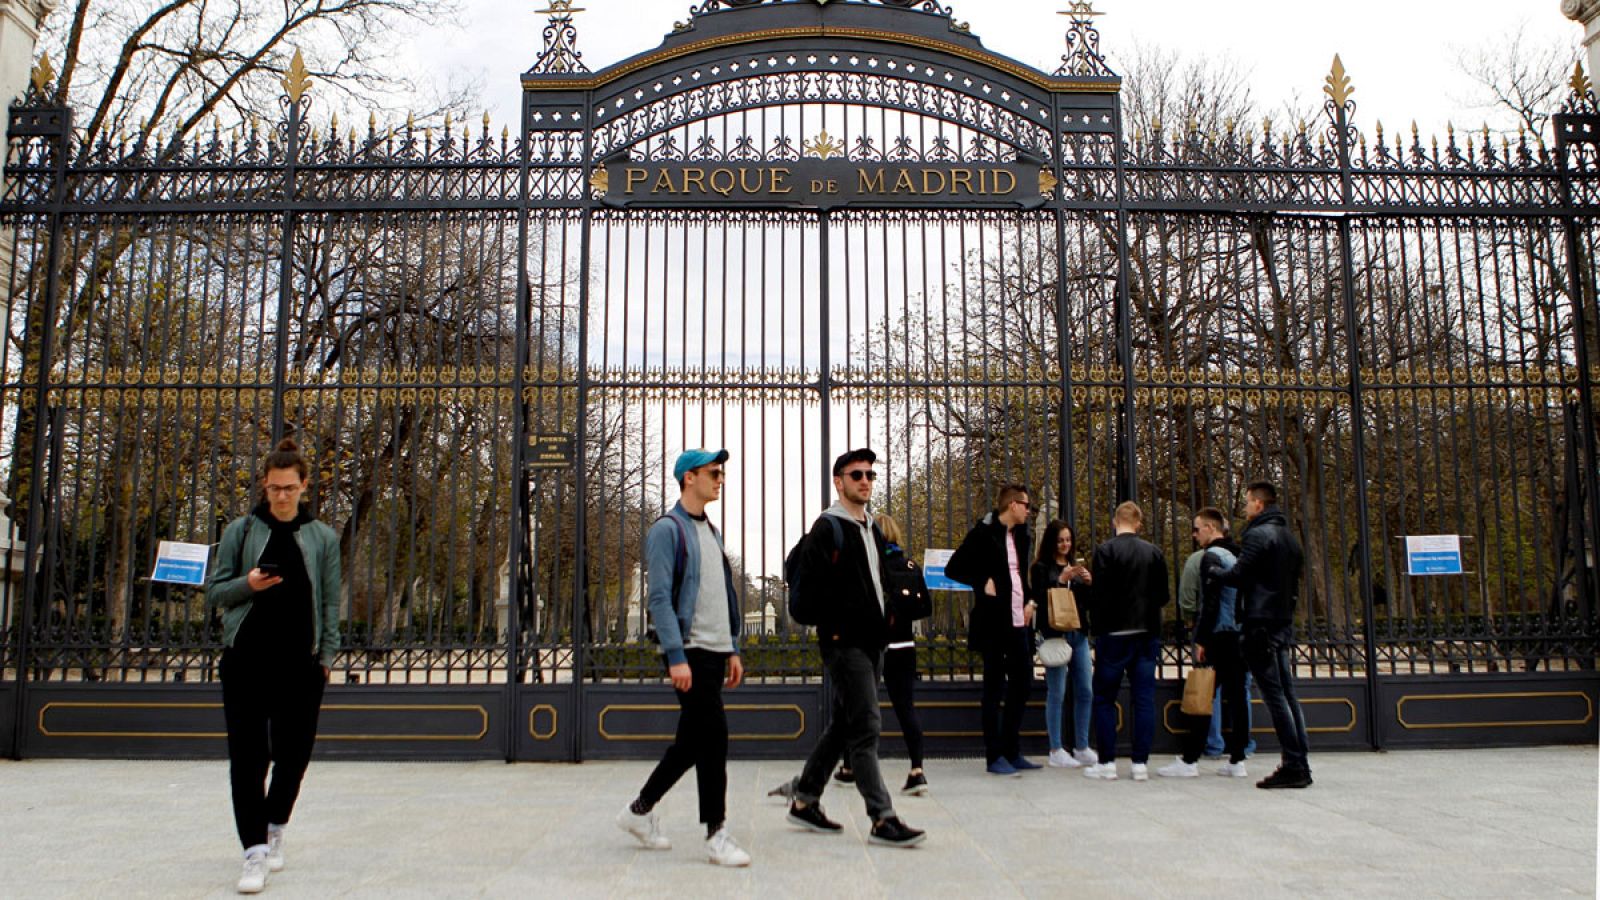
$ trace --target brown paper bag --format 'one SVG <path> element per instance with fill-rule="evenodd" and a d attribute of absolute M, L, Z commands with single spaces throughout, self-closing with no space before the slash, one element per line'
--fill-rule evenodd
<path fill-rule="evenodd" d="M 1048 624 L 1053 630 L 1066 632 L 1078 630 L 1082 627 L 1074 595 L 1071 587 L 1053 587 L 1048 590 L 1047 598 L 1048 606 Z"/>
<path fill-rule="evenodd" d="M 1216 685 L 1214 668 L 1192 668 L 1186 676 L 1181 707 L 1181 713 L 1198 716 L 1211 716 L 1213 708 L 1213 701 Z"/>

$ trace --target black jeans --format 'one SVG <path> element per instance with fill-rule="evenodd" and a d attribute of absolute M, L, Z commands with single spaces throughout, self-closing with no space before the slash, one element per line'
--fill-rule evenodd
<path fill-rule="evenodd" d="M 731 655 L 690 647 L 685 652 L 691 671 L 691 685 L 689 691 L 675 691 L 681 710 L 674 742 L 666 751 L 640 792 L 640 798 L 651 806 L 656 805 L 690 768 L 696 771 L 700 822 L 709 826 L 724 823 L 727 779 L 728 725 L 721 692 L 726 676 L 726 664 Z"/>
<path fill-rule="evenodd" d="M 914 686 L 917 675 L 917 661 L 915 647 L 885 650 L 883 668 L 883 680 L 893 706 L 908 751 L 911 769 L 921 768 L 924 761 L 924 738 L 914 703 Z"/>
<path fill-rule="evenodd" d="M 1300 772 L 1310 772 L 1308 759 L 1309 743 L 1303 713 L 1294 689 L 1293 648 L 1292 625 L 1250 623 L 1245 625 L 1244 654 L 1250 669 L 1261 691 L 1263 702 L 1271 716 L 1275 732 L 1281 748 L 1283 769 Z"/>
<path fill-rule="evenodd" d="M 233 808 L 239 838 L 245 849 L 266 843 L 268 824 L 288 824 L 314 745 L 325 679 L 320 662 L 312 655 L 288 659 L 250 655 L 231 648 L 224 651 L 220 664 Z M 271 769 L 270 789 L 266 786 L 269 764 Z"/>
<path fill-rule="evenodd" d="M 1217 686 L 1222 695 L 1225 748 L 1231 763 L 1243 762 L 1249 738 L 1250 723 L 1246 685 L 1246 667 L 1243 659 L 1239 635 L 1235 633 L 1218 633 L 1206 640 L 1206 662 L 1215 670 Z M 1181 717 L 1187 731 L 1181 737 L 1182 757 L 1185 762 L 1194 763 L 1203 755 L 1210 725 L 1210 716 L 1185 716 Z"/>
<path fill-rule="evenodd" d="M 1020 756 L 1020 730 L 1033 676 L 1034 634 L 1029 627 L 1009 626 L 990 636 L 983 653 L 982 702 L 981 714 L 986 757 L 990 764 L 1002 757 L 1010 759 Z"/>
<path fill-rule="evenodd" d="M 843 757 L 854 773 L 854 782 L 865 803 L 868 815 L 875 822 L 894 815 L 891 799 L 882 779 L 877 753 L 881 726 L 877 689 L 883 663 L 883 653 L 858 648 L 829 645 L 821 649 L 824 666 L 836 695 L 832 717 L 807 760 L 795 790 L 795 798 L 810 805 L 820 799 L 835 765 Z"/>

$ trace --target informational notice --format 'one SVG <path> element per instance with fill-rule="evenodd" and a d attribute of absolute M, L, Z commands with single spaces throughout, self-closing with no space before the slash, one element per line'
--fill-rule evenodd
<path fill-rule="evenodd" d="M 971 586 L 949 579 L 945 574 L 945 568 L 954 551 L 947 549 L 926 549 L 924 557 L 923 569 L 925 582 L 930 590 L 971 591 Z"/>
<path fill-rule="evenodd" d="M 159 542 L 157 556 L 151 580 L 193 586 L 204 586 L 210 549 L 208 545 L 164 540 Z"/>
<path fill-rule="evenodd" d="M 1408 574 L 1415 576 L 1444 575 L 1459 575 L 1464 573 L 1460 535 L 1412 535 L 1405 538 Z"/>

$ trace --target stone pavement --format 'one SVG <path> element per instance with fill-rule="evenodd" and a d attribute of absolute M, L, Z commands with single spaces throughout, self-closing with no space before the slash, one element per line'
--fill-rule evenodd
<path fill-rule="evenodd" d="M 787 827 L 781 803 L 764 795 L 799 764 L 736 761 L 730 765 L 730 825 L 755 862 L 746 870 L 720 870 L 704 862 L 691 773 L 662 806 L 672 851 L 645 852 L 611 822 L 650 769 L 640 761 L 545 765 L 313 762 L 288 839 L 288 868 L 270 879 L 265 896 L 277 898 L 604 897 L 1132 897 L 1593 897 L 1596 887 L 1597 750 L 1586 748 L 1314 754 L 1316 785 L 1309 790 L 1269 792 L 1214 775 L 1146 783 L 1119 782 L 1089 782 L 1075 771 L 1043 770 L 1015 780 L 986 776 L 974 760 L 935 760 L 929 765 L 930 797 L 896 799 L 902 817 L 931 836 L 911 850 L 868 846 L 863 805 L 853 790 L 830 786 L 823 805 L 847 827 L 841 836 L 816 835 Z M 0 897 L 230 897 L 239 866 L 223 762 L 35 761 L 0 761 Z M 904 762 L 888 761 L 886 771 L 900 784 Z M 1266 773 L 1269 760 L 1252 760 L 1252 777 Z"/>

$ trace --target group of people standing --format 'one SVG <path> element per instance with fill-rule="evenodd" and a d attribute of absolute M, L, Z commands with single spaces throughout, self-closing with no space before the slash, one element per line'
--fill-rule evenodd
<path fill-rule="evenodd" d="M 1020 733 L 1040 638 L 1065 641 L 1071 656 L 1046 668 L 1049 766 L 1082 769 L 1090 779 L 1117 780 L 1117 696 L 1125 679 L 1131 687 L 1132 780 L 1145 781 L 1155 730 L 1155 691 L 1163 610 L 1171 601 L 1166 561 L 1158 547 L 1139 536 L 1144 517 L 1137 503 L 1123 502 L 1113 514 L 1114 536 L 1094 549 L 1089 566 L 1079 557 L 1073 527 L 1058 519 L 1045 526 L 1035 555 L 1030 526 L 1035 508 L 1024 485 L 1007 483 L 998 492 L 996 508 L 975 524 L 945 566 L 948 577 L 973 587 L 969 647 L 983 657 L 982 722 L 987 772 L 1004 777 L 1042 767 L 1021 754 Z M 898 847 L 916 846 L 927 837 L 897 815 L 877 757 L 881 726 L 877 685 L 884 680 L 911 754 L 911 766 L 902 794 L 926 793 L 922 733 L 912 698 L 916 666 L 911 624 L 928 609 L 920 570 L 905 557 L 898 525 L 886 516 L 869 516 L 877 455 L 865 447 L 842 454 L 831 469 L 838 501 L 819 517 L 785 564 L 792 593 L 797 579 L 789 566 L 805 572 L 809 590 L 822 595 L 815 618 L 822 665 L 833 687 L 834 711 L 799 775 L 771 792 L 788 800 L 788 823 L 830 835 L 844 830 L 823 811 L 820 800 L 831 779 L 856 785 L 870 818 L 869 842 Z M 681 453 L 673 468 L 683 496 L 645 535 L 649 612 L 681 710 L 675 738 L 637 795 L 615 818 L 646 849 L 670 849 L 656 806 L 688 769 L 695 768 L 707 858 L 719 866 L 748 866 L 751 859 L 727 831 L 725 808 L 728 727 L 720 691 L 738 686 L 745 674 L 738 648 L 740 618 L 732 571 L 705 506 L 721 497 L 728 451 L 695 449 Z M 1269 482 L 1257 482 L 1246 491 L 1247 525 L 1237 546 L 1230 541 L 1227 517 L 1213 507 L 1194 517 L 1197 550 L 1180 577 L 1180 594 L 1192 598 L 1195 662 L 1216 669 L 1219 720 L 1227 723 L 1220 774 L 1243 778 L 1249 746 L 1248 676 L 1255 675 L 1282 748 L 1283 764 L 1257 787 L 1299 788 L 1311 785 L 1305 725 L 1293 686 L 1292 621 L 1303 556 Z M 1183 738 L 1183 755 L 1159 775 L 1193 777 L 1213 727 L 1211 718 L 1195 716 Z M 1071 588 L 1079 604 L 1080 627 L 1062 630 L 1040 614 L 1053 587 Z M 1068 683 L 1072 688 L 1072 733 L 1064 732 Z"/>
<path fill-rule="evenodd" d="M 1117 780 L 1117 697 L 1125 681 L 1130 692 L 1131 779 L 1147 781 L 1156 723 L 1155 692 L 1164 609 L 1171 601 L 1167 564 L 1160 549 L 1142 537 L 1143 511 L 1135 502 L 1120 503 L 1112 517 L 1113 536 L 1094 548 L 1088 567 L 1078 555 L 1073 527 L 1058 519 L 1046 525 L 1030 566 L 1032 504 L 1024 485 L 1002 485 L 995 510 L 974 525 L 946 565 L 946 575 L 973 588 L 969 643 L 983 658 L 982 720 L 987 773 L 1011 777 L 1042 767 L 1020 753 L 1020 727 L 1033 680 L 1036 639 L 1062 639 L 1071 649 L 1066 662 L 1045 665 L 1048 766 L 1081 769 L 1092 780 Z M 1306 724 L 1294 689 L 1292 624 L 1304 554 L 1277 502 L 1276 486 L 1258 481 L 1247 488 L 1244 509 L 1248 522 L 1237 545 L 1231 539 L 1228 517 L 1215 507 L 1202 508 L 1192 520 L 1197 550 L 1186 562 L 1178 582 L 1190 622 L 1195 664 L 1215 670 L 1217 701 L 1210 716 L 1186 716 L 1181 757 L 1157 772 L 1166 777 L 1195 777 L 1202 754 L 1227 756 L 1219 775 L 1246 778 L 1245 758 L 1251 753 L 1249 679 L 1255 677 L 1283 753 L 1280 768 L 1256 784 L 1263 789 L 1310 787 Z M 1052 588 L 1070 588 L 1082 627 L 1062 632 L 1043 616 Z M 1072 688 L 1073 729 L 1068 747 L 1064 716 L 1068 683 Z"/>

